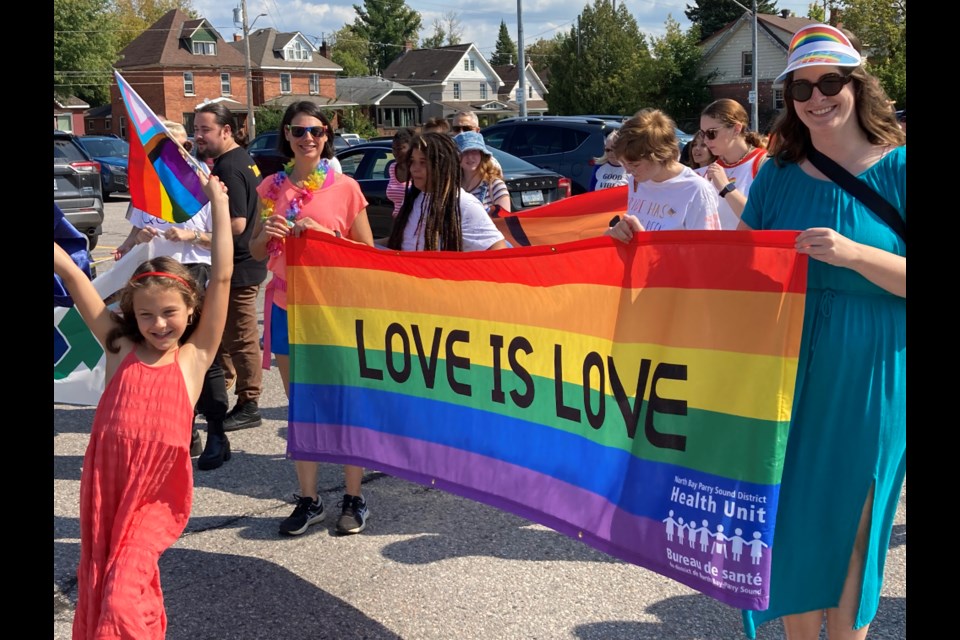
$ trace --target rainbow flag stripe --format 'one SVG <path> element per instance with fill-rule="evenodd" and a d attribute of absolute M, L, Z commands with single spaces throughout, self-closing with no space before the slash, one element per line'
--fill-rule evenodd
<path fill-rule="evenodd" d="M 515 213 L 502 213 L 494 217 L 495 224 L 508 241 L 515 247 L 556 244 L 600 236 L 610 225 L 612 218 L 626 214 L 627 186 L 622 186 L 587 193 L 563 199 L 549 204 Z"/>
<path fill-rule="evenodd" d="M 290 458 L 360 465 L 466 496 L 538 522 L 624 560 L 644 566 L 738 608 L 765 610 L 779 486 L 792 404 L 806 287 L 806 259 L 793 250 L 794 232 L 679 232 L 640 233 L 629 246 L 604 237 L 557 245 L 478 253 L 402 252 L 369 249 L 311 233 L 287 243 L 291 381 L 287 454 Z"/>
<path fill-rule="evenodd" d="M 814 44 L 820 45 L 827 44 L 838 44 L 847 47 L 851 46 L 849 40 L 840 32 L 832 28 L 816 27 L 812 27 L 799 30 L 792 39 L 789 47 L 789 51 L 794 51 L 799 48 Z"/>
<path fill-rule="evenodd" d="M 130 135 L 130 148 L 128 162 L 128 178 L 132 205 L 152 215 L 172 223 L 184 222 L 194 215 L 209 201 L 203 191 L 202 183 L 196 173 L 197 169 L 181 154 L 180 148 L 159 119 L 120 74 L 115 71 L 115 77 L 128 114 L 131 129 L 135 135 Z"/>

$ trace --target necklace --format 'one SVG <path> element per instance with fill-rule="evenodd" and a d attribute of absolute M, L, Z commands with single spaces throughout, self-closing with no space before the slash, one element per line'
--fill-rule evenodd
<path fill-rule="evenodd" d="M 310 174 L 298 183 L 294 183 L 291 177 L 295 167 L 293 159 L 286 164 L 283 171 L 275 173 L 270 179 L 269 185 L 265 193 L 260 197 L 261 209 L 261 218 L 265 220 L 275 213 L 276 202 L 281 192 L 282 185 L 288 180 L 297 190 L 296 194 L 290 199 L 284 213 L 288 226 L 292 227 L 299 216 L 302 207 L 311 201 L 315 193 L 332 185 L 334 172 L 330 170 L 330 166 L 328 160 L 324 158 Z M 279 256 L 282 252 L 282 242 L 276 238 L 272 238 L 268 244 L 268 248 L 272 256 Z"/>
<path fill-rule="evenodd" d="M 749 143 L 746 150 L 740 158 L 734 162 L 729 163 L 724 160 L 724 164 L 726 164 L 729 166 L 733 166 L 737 165 L 744 160 L 753 148 Z"/>

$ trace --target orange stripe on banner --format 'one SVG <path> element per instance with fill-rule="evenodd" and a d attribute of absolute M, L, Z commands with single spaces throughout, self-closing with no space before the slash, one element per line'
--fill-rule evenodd
<path fill-rule="evenodd" d="M 289 305 L 311 306 L 316 305 L 357 309 L 358 318 L 366 308 L 446 318 L 464 318 L 565 331 L 623 343 L 652 343 L 689 348 L 796 357 L 798 353 L 783 353 L 784 344 L 800 343 L 788 340 L 786 333 L 801 329 L 804 309 L 804 294 L 790 294 L 662 288 L 636 290 L 586 284 L 571 284 L 546 287 L 534 287 L 513 283 L 462 282 L 415 278 L 395 273 L 357 269 L 288 267 L 292 279 L 295 271 L 303 274 L 295 291 L 288 292 Z M 670 314 L 647 314 L 643 323 L 624 324 L 616 311 L 622 312 L 636 305 L 654 309 L 670 309 Z M 382 291 L 406 291 L 403 301 L 384 298 Z M 559 313 L 582 304 L 590 311 L 580 314 Z"/>

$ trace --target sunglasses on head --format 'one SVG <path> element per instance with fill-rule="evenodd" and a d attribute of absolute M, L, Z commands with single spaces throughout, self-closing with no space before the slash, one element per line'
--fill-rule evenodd
<path fill-rule="evenodd" d="M 704 130 L 702 129 L 698 131 L 705 139 L 710 140 L 715 140 L 717 136 L 720 129 L 729 127 L 732 125 L 723 125 L 725 126 L 711 128 Z"/>
<path fill-rule="evenodd" d="M 303 137 L 308 130 L 315 139 L 327 134 L 327 126 L 314 126 L 308 127 L 296 125 L 287 125 L 286 128 L 291 135 L 297 138 Z"/>
<path fill-rule="evenodd" d="M 813 88 L 816 87 L 823 96 L 829 97 L 837 95 L 843 88 L 848 83 L 852 80 L 852 76 L 846 76 L 838 74 L 828 74 L 823 76 L 816 82 L 812 82 L 805 80 L 800 80 L 792 81 L 787 88 L 788 95 L 795 101 L 808 101 L 812 96 Z"/>
<path fill-rule="evenodd" d="M 455 133 L 460 133 L 474 130 L 474 127 L 470 126 L 451 126 L 451 131 Z"/>

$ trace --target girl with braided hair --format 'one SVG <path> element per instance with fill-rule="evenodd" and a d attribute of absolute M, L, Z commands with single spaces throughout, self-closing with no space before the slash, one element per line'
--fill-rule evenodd
<path fill-rule="evenodd" d="M 506 248 L 505 240 L 479 201 L 462 189 L 459 150 L 450 135 L 436 133 L 422 133 L 413 138 L 405 160 L 412 185 L 397 216 L 388 244 L 389 249 L 408 251 L 472 251 Z"/>

